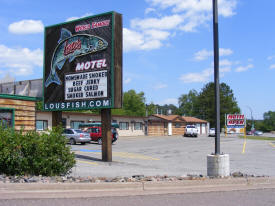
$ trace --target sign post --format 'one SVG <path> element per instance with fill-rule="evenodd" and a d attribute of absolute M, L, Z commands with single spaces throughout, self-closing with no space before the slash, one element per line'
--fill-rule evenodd
<path fill-rule="evenodd" d="M 102 116 L 103 134 L 107 136 L 102 137 L 103 142 L 102 147 L 102 156 L 104 161 L 112 161 L 111 146 L 109 143 L 111 140 L 111 108 L 122 108 L 122 15 L 115 12 L 110 12 L 83 18 L 46 27 L 45 32 L 44 61 L 43 91 L 44 95 L 43 105 L 45 111 L 52 111 L 53 121 L 54 127 L 61 121 L 62 115 L 61 111 L 100 109 Z"/>
<path fill-rule="evenodd" d="M 109 109 L 102 109 L 101 112 L 102 130 L 102 160 L 107 162 L 111 162 L 112 160 L 112 141 L 111 124 L 111 110 Z"/>

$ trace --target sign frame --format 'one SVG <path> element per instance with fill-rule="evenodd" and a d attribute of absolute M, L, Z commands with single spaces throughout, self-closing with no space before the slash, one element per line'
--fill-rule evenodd
<path fill-rule="evenodd" d="M 242 128 L 246 127 L 246 119 L 244 114 L 226 114 L 225 119 L 225 124 L 227 128 Z M 229 121 L 231 120 L 235 121 L 236 120 L 243 121 L 243 124 L 228 124 L 228 120 Z M 228 118 L 231 117 L 233 118 Z"/>
<path fill-rule="evenodd" d="M 122 96 L 123 92 L 122 83 L 122 22 L 122 15 L 113 11 L 104 13 L 86 17 L 45 27 L 44 32 L 44 48 L 43 71 L 43 111 L 76 111 L 80 110 L 101 109 L 122 108 Z M 57 28 L 63 26 L 68 26 L 86 21 L 98 18 L 102 16 L 111 16 L 111 42 L 108 46 L 112 47 L 111 48 L 109 63 L 109 67 L 106 87 L 107 89 L 107 98 L 95 98 L 76 100 L 75 99 L 68 101 L 63 95 L 63 100 L 46 102 L 45 97 L 45 83 L 47 77 L 46 74 L 46 42 L 47 38 L 46 33 L 47 29 L 51 29 Z M 93 69 L 88 71 L 80 72 L 69 73 L 72 74 L 76 74 L 93 72 Z M 64 90 L 65 90 L 65 81 L 63 78 Z M 50 54 L 51 58 L 54 54 L 54 52 Z M 65 95 L 65 91 L 61 92 Z M 57 43 L 56 49 L 59 45 Z M 63 77 L 65 78 L 66 72 Z M 49 61 L 49 57 L 47 60 Z M 49 72 L 49 68 L 47 71 Z"/>

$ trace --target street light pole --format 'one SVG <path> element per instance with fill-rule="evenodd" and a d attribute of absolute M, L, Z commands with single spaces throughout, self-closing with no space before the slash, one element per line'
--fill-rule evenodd
<path fill-rule="evenodd" d="M 251 107 L 247 106 L 245 107 L 249 108 L 251 115 L 251 122 L 252 120 L 251 130 L 254 130 L 254 122 L 253 118 L 252 111 Z"/>
<path fill-rule="evenodd" d="M 218 155 L 220 154 L 220 97 L 219 78 L 219 47 L 218 28 L 218 11 L 217 0 L 213 0 L 213 30 L 214 36 L 213 34 L 214 42 L 214 73 L 215 93 L 215 105 L 216 121 L 216 125 L 215 130 L 216 134 L 215 143 L 215 154 Z"/>
<path fill-rule="evenodd" d="M 230 175 L 230 167 L 229 154 L 220 154 L 220 104 L 219 71 L 219 58 L 218 25 L 218 10 L 217 1 L 219 0 L 213 0 L 213 30 L 214 36 L 213 34 L 214 44 L 214 71 L 215 93 L 215 102 L 216 122 L 216 126 L 215 130 L 216 134 L 215 141 L 215 154 L 211 154 L 207 156 L 207 174 L 208 176 L 217 177 L 225 177 Z"/>

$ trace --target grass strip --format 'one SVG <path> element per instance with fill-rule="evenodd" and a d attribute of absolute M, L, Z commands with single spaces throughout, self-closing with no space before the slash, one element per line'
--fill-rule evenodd
<path fill-rule="evenodd" d="M 264 140 L 271 141 L 275 141 L 275 137 L 271 137 L 257 136 L 246 136 L 247 139 L 256 140 Z M 238 137 L 243 139 L 244 137 L 245 136 L 240 136 Z"/>

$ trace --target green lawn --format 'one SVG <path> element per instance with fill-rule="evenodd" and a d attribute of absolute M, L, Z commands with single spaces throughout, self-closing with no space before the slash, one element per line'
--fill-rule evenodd
<path fill-rule="evenodd" d="M 247 135 L 246 137 L 247 139 L 256 140 L 264 140 L 275 141 L 275 137 L 271 137 L 259 136 L 251 136 Z M 244 136 L 239 136 L 239 138 L 244 138 Z"/>

